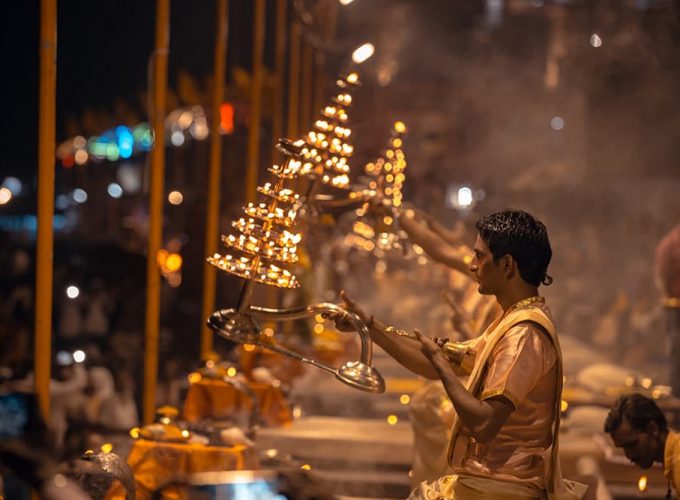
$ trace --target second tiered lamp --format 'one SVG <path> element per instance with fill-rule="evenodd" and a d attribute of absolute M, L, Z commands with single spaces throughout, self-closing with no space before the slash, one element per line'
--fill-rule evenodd
<path fill-rule="evenodd" d="M 302 166 L 302 149 L 305 145 L 304 141 L 293 142 L 282 138 L 277 147 L 286 157 L 282 166 L 274 166 L 269 169 L 277 180 L 259 187 L 258 192 L 265 197 L 265 201 L 249 204 L 244 209 L 245 216 L 232 223 L 236 233 L 225 235 L 222 239 L 229 252 L 224 255 L 217 254 L 208 258 L 208 262 L 222 270 L 245 279 L 236 308 L 215 311 L 208 320 L 210 327 L 223 337 L 235 342 L 257 345 L 280 353 L 332 373 L 341 381 L 353 387 L 370 392 L 384 392 L 384 381 L 372 364 L 372 345 L 366 325 L 354 314 L 333 303 L 323 303 L 288 309 L 269 309 L 250 305 L 253 289 L 256 282 L 283 288 L 295 288 L 300 284 L 287 267 L 298 261 L 297 246 L 302 236 L 294 231 L 296 216 L 301 205 L 298 194 L 286 187 L 286 182 L 297 177 Z M 277 344 L 262 332 L 256 320 L 285 321 L 306 318 L 323 313 L 343 314 L 354 326 L 361 339 L 361 355 L 359 361 L 349 362 L 337 369 L 301 355 Z"/>

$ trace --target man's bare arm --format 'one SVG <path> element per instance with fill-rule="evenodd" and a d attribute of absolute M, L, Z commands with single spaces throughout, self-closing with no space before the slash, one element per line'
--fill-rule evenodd
<path fill-rule="evenodd" d="M 468 266 L 465 261 L 466 253 L 459 247 L 452 245 L 440 235 L 432 229 L 420 223 L 415 219 L 403 214 L 399 216 L 399 222 L 400 228 L 404 230 L 412 241 L 422 247 L 425 252 L 434 260 L 469 276 L 469 271 Z"/>
<path fill-rule="evenodd" d="M 481 401 L 468 392 L 462 383 L 454 373 L 447 359 L 434 341 L 415 330 L 422 345 L 421 350 L 430 361 L 437 372 L 452 403 L 463 425 L 475 440 L 481 443 L 489 442 L 494 439 L 507 419 L 514 409 L 513 405 L 503 398 L 494 398 Z"/>
<path fill-rule="evenodd" d="M 379 320 L 374 319 L 370 329 L 370 335 L 372 340 L 403 366 L 413 372 L 429 379 L 435 380 L 439 378 L 439 374 L 422 351 L 418 341 L 386 332 L 388 326 Z"/>
<path fill-rule="evenodd" d="M 398 362 L 406 368 L 415 373 L 431 379 L 438 379 L 439 375 L 421 349 L 418 341 L 387 332 L 387 325 L 381 321 L 374 318 L 366 312 L 346 295 L 344 291 L 340 291 L 340 295 L 344 303 L 344 308 L 358 316 L 365 324 L 369 325 L 370 338 Z M 355 331 L 355 327 L 349 323 L 345 315 L 329 313 L 324 315 L 335 322 L 336 328 L 342 331 Z"/>

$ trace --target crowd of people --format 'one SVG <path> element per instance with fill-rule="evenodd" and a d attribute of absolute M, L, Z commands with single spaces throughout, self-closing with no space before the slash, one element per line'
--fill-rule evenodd
<path fill-rule="evenodd" d="M 429 332 L 399 330 L 372 314 L 349 296 L 341 293 L 344 307 L 359 316 L 370 329 L 372 339 L 409 370 L 434 381 L 413 398 L 412 413 L 416 442 L 415 477 L 423 481 L 412 491 L 411 499 L 445 498 L 542 498 L 544 494 L 573 498 L 588 498 L 594 488 L 562 478 L 557 454 L 560 405 L 564 371 L 559 338 L 552 315 L 538 286 L 552 284 L 548 272 L 552 251 L 545 225 L 524 211 L 501 211 L 482 218 L 476 224 L 477 238 L 472 248 L 463 243 L 463 227 L 450 231 L 422 212 L 401 210 L 398 225 L 432 260 L 450 268 L 447 295 L 441 299 L 450 309 L 448 332 L 433 339 Z M 87 276 L 82 289 L 67 289 L 55 308 L 54 361 L 51 386 L 52 406 L 50 426 L 54 449 L 65 459 L 81 453 L 96 439 L 114 442 L 124 454 L 129 429 L 139 424 L 140 388 L 135 385 L 141 369 L 141 335 L 116 328 L 116 314 L 121 314 L 120 288 L 96 276 Z M 18 246 L 4 256 L 11 262 L 3 295 L 0 372 L 8 388 L 28 392 L 32 390 L 32 260 L 29 252 Z M 677 439 L 653 410 L 654 401 L 632 397 L 618 401 L 603 427 L 632 461 L 645 468 L 657 461 L 664 463 L 670 481 L 676 484 L 675 458 Z M 619 294 L 604 314 L 592 337 L 596 346 L 620 345 L 619 327 L 626 310 L 638 328 L 646 330 L 653 320 L 644 304 L 630 307 L 625 294 Z M 180 388 L 191 365 L 170 357 L 164 365 L 157 403 L 181 404 Z M 438 433 L 420 424 L 434 412 L 433 402 L 448 401 L 448 410 L 438 414 Z M 329 315 L 340 331 L 349 328 L 340 316 Z M 645 422 L 633 415 L 635 408 L 646 406 Z M 465 385 L 458 377 L 468 377 Z"/>
<path fill-rule="evenodd" d="M 77 456 L 94 444 L 112 440 L 124 446 L 128 440 L 119 439 L 140 422 L 141 388 L 138 382 L 143 377 L 143 290 L 131 290 L 122 275 L 119 282 L 106 281 L 101 275 L 78 268 L 76 273 L 68 263 L 55 265 L 55 281 L 51 378 L 50 386 L 51 402 L 50 423 L 52 444 L 59 455 L 64 457 Z M 33 391 L 34 336 L 34 258 L 28 246 L 17 243 L 5 247 L 0 255 L 2 264 L 0 298 L 0 381 L 4 390 Z M 157 400 L 159 404 L 178 405 L 181 399 L 180 392 L 187 386 L 186 376 L 196 363 L 182 352 L 172 352 L 166 341 L 158 387 Z M 172 335 L 164 326 L 162 336 L 166 339 Z"/>

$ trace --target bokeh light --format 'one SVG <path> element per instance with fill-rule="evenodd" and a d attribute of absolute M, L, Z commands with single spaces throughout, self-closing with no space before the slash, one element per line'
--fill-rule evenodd
<path fill-rule="evenodd" d="M 561 116 L 556 116 L 551 119 L 550 124 L 551 128 L 555 130 L 561 130 L 564 128 L 565 124 L 564 120 Z"/>
<path fill-rule="evenodd" d="M 73 191 L 72 198 L 78 203 L 84 203 L 87 201 L 88 197 L 87 192 L 82 189 L 78 188 Z"/>
<path fill-rule="evenodd" d="M 121 186 L 117 183 L 110 183 L 107 188 L 107 192 L 112 198 L 116 198 L 116 199 L 121 197 L 123 193 L 123 190 Z"/>
<path fill-rule="evenodd" d="M 22 187 L 22 182 L 18 178 L 10 176 L 6 178 L 3 182 L 2 187 L 10 190 L 13 196 L 17 196 L 21 193 Z"/>
<path fill-rule="evenodd" d="M 601 47 L 602 45 L 602 40 L 600 36 L 598 34 L 594 33 L 590 37 L 589 41 L 591 46 L 595 48 Z"/>
<path fill-rule="evenodd" d="M 352 59 L 355 63 L 360 64 L 364 62 L 370 58 L 374 53 L 374 48 L 373 44 L 369 43 L 365 43 L 359 47 L 354 51 L 352 55 Z"/>
<path fill-rule="evenodd" d="M 9 203 L 13 196 L 11 190 L 5 187 L 1 187 L 3 188 L 0 188 L 0 205 L 3 205 Z"/>
<path fill-rule="evenodd" d="M 457 198 L 457 202 L 458 206 L 463 207 L 468 207 L 472 204 L 473 200 L 472 190 L 468 187 L 462 187 L 458 189 Z"/>
<path fill-rule="evenodd" d="M 174 190 L 176 191 L 171 191 L 168 196 L 168 200 L 170 204 L 175 205 L 180 205 L 183 201 L 183 197 L 182 192 Z"/>

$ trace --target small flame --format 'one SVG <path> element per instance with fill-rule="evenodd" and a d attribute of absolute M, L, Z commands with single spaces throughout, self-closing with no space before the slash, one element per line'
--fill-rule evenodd
<path fill-rule="evenodd" d="M 639 478 L 638 483 L 638 488 L 640 492 L 642 492 L 646 491 L 647 487 L 647 475 L 643 475 Z"/>

